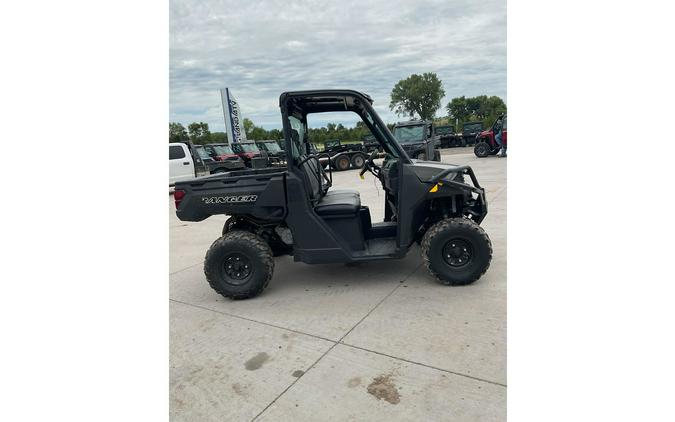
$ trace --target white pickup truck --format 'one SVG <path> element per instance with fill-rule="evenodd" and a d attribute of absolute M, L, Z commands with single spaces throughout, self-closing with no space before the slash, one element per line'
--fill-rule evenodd
<path fill-rule="evenodd" d="M 187 143 L 169 143 L 169 161 L 170 175 L 169 186 L 173 186 L 176 182 L 187 180 L 206 175 L 244 169 L 245 165 L 241 158 L 230 158 L 223 160 L 211 155 L 203 145 L 195 145 L 189 142 Z"/>
<path fill-rule="evenodd" d="M 210 174 L 203 165 L 195 166 L 195 161 L 187 144 L 183 143 L 169 143 L 169 164 L 170 176 L 169 185 L 173 186 L 176 182 L 181 181 L 189 180 L 199 176 Z M 197 160 L 201 161 L 201 157 L 196 157 Z M 197 171 L 198 167 L 201 171 Z"/>

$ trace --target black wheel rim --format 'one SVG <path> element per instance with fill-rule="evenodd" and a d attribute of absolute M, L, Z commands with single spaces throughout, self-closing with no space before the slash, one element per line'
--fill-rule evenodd
<path fill-rule="evenodd" d="M 229 284 L 236 285 L 244 284 L 250 277 L 252 272 L 252 267 L 250 259 L 243 254 L 236 252 L 227 255 L 223 261 L 223 273 L 225 281 Z"/>
<path fill-rule="evenodd" d="M 472 262 L 474 253 L 470 243 L 462 239 L 452 239 L 445 244 L 442 251 L 442 255 L 445 262 L 450 266 L 454 268 L 464 267 Z"/>
<path fill-rule="evenodd" d="M 485 144 L 480 144 L 478 147 L 478 153 L 481 155 L 483 155 L 487 153 L 487 148 Z"/>

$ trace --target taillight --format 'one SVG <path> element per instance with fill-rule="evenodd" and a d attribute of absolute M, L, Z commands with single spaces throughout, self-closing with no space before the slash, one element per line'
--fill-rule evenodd
<path fill-rule="evenodd" d="M 185 195 L 185 191 L 181 190 L 175 190 L 174 193 L 175 207 L 178 208 Z"/>

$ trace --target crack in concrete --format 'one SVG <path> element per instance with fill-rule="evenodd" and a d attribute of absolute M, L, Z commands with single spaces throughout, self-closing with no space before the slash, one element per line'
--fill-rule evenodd
<path fill-rule="evenodd" d="M 322 340 L 333 343 L 305 372 L 304 376 L 310 371 L 329 353 L 339 344 L 348 347 L 372 353 L 389 358 L 459 376 L 507 388 L 506 384 L 501 383 L 445 369 L 399 357 L 366 348 L 343 342 L 343 339 L 347 336 L 355 329 L 379 307 L 383 303 L 396 292 L 404 282 L 410 278 L 414 273 L 418 271 L 422 264 L 420 264 L 407 275 L 389 292 L 381 299 L 356 323 L 344 334 L 337 341 L 328 338 L 253 319 L 178 300 L 169 298 L 170 301 L 235 318 L 283 330 Z M 273 400 L 252 419 L 251 422 L 256 420 L 303 377 L 298 377 L 292 382 Z M 193 267 L 200 264 L 196 264 L 177 272 Z"/>

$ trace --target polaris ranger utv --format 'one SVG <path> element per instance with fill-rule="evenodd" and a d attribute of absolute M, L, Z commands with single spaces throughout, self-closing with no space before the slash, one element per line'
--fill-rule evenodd
<path fill-rule="evenodd" d="M 393 134 L 395 138 L 409 157 L 421 160 L 425 160 L 430 156 L 432 161 L 440 161 L 440 151 L 436 148 L 440 147 L 440 139 L 435 135 L 434 126 L 431 121 L 415 120 L 412 121 L 395 123 L 393 130 Z"/>
<path fill-rule="evenodd" d="M 354 263 L 375 260 L 403 258 L 415 242 L 420 243 L 423 261 L 431 274 L 440 282 L 447 285 L 464 285 L 474 282 L 486 272 L 491 262 L 492 250 L 490 239 L 480 225 L 487 213 L 485 193 L 470 167 L 411 159 L 373 109 L 370 96 L 350 90 L 284 92 L 279 98 L 288 160 L 285 168 L 248 169 L 176 183 L 175 198 L 177 218 L 187 221 L 200 221 L 214 214 L 230 214 L 223 230 L 223 235 L 214 242 L 206 254 L 204 265 L 206 278 L 213 289 L 225 297 L 236 299 L 250 298 L 262 292 L 273 276 L 274 255 L 291 254 L 295 261 L 309 264 Z M 362 206 L 358 190 L 332 189 L 332 172 L 319 165 L 321 154 L 312 153 L 307 136 L 307 116 L 312 113 L 335 112 L 358 113 L 387 155 L 381 167 L 373 161 L 377 150 L 367 159 L 360 175 L 369 170 L 381 183 L 385 194 L 384 222 L 372 222 L 368 206 Z"/>

